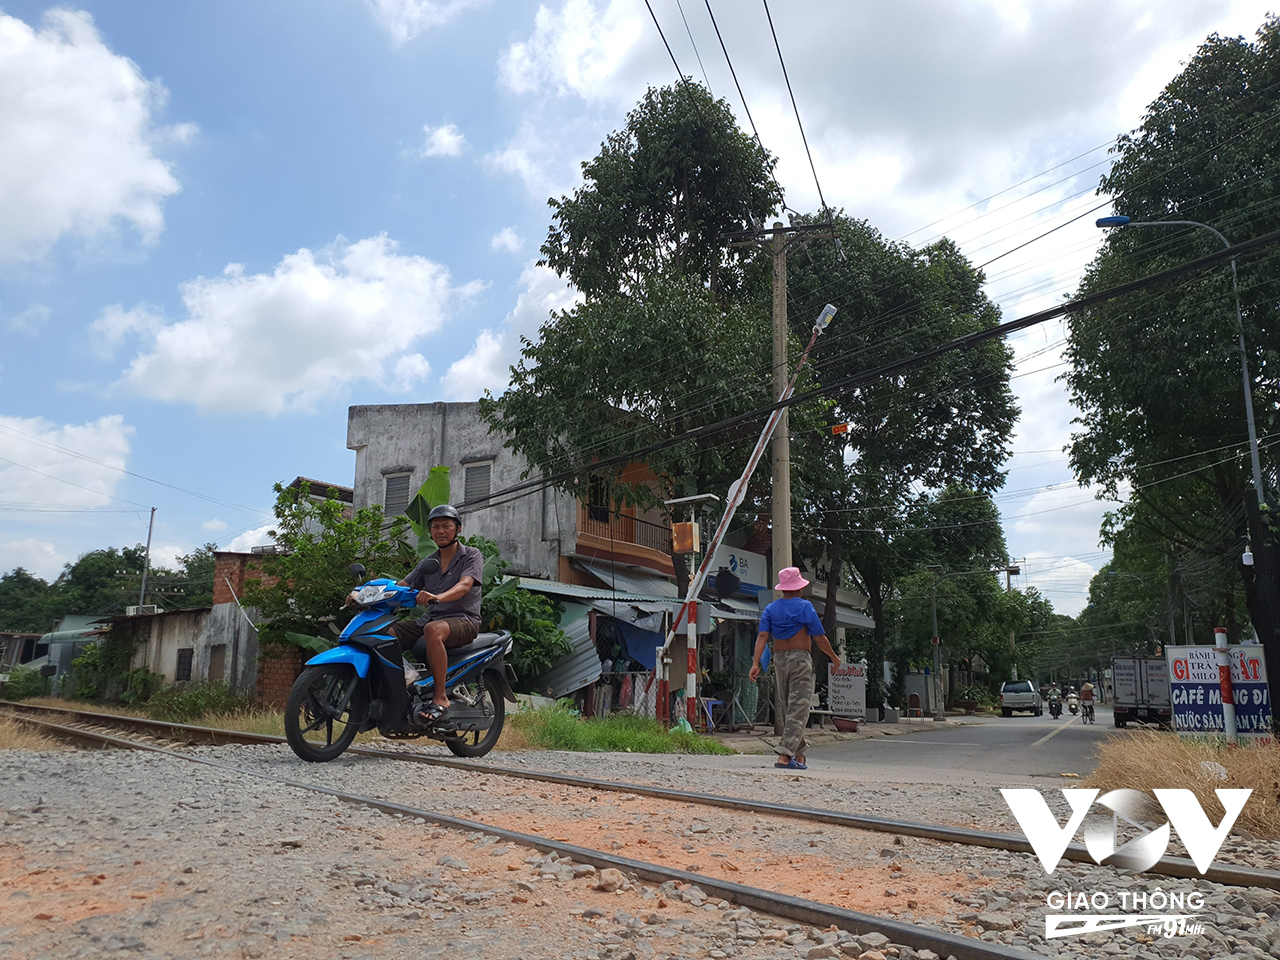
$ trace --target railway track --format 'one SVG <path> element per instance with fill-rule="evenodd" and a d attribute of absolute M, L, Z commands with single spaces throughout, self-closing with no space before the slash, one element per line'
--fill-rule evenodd
<path fill-rule="evenodd" d="M 622 793 L 662 800 L 724 809 L 948 843 L 1034 855 L 1034 850 L 1024 837 L 941 825 L 883 818 L 711 794 L 696 793 L 669 788 L 501 766 L 415 752 L 354 745 L 347 752 L 378 758 L 452 768 L 464 771 L 591 790 Z M 285 738 L 64 708 L 0 701 L 0 707 L 17 720 L 35 713 L 73 717 L 71 724 L 52 725 L 62 736 L 73 737 L 80 728 L 91 734 L 115 727 L 129 728 L 155 741 L 254 744 L 283 744 Z M 1280 889 L 1280 872 L 1218 862 L 1202 875 L 1189 859 L 1166 856 L 1146 872 L 1181 879 L 1201 878 L 1226 885 Z M 1063 855 L 1066 860 L 1093 865 L 1094 861 L 1083 844 L 1070 844 Z M 102 743 L 93 735 L 84 738 L 90 743 Z"/>

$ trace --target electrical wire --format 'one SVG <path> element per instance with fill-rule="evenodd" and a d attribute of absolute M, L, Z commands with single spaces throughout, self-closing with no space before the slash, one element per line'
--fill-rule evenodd
<path fill-rule="evenodd" d="M 658 31 L 664 45 L 676 70 L 681 82 L 685 81 L 686 77 L 681 69 L 667 40 L 649 0 L 645 0 L 645 4 Z"/>
<path fill-rule="evenodd" d="M 769 8 L 767 0 L 762 0 L 786 85 L 793 107 L 805 150 L 810 166 L 824 214 L 829 222 L 830 214 L 820 184 L 813 158 L 809 147 L 785 63 Z"/>
<path fill-rule="evenodd" d="M 683 10 L 682 0 L 676 0 L 678 9 L 697 60 L 709 93 L 714 97 L 714 92 L 712 89 L 706 69 L 701 59 L 696 42 L 693 37 L 688 21 Z"/>

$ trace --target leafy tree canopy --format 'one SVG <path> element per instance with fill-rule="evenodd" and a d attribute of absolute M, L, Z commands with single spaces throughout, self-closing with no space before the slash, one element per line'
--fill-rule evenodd
<path fill-rule="evenodd" d="M 1079 480 L 1098 484 L 1111 494 L 1131 486 L 1131 504 L 1117 515 L 1110 534 L 1137 523 L 1142 538 L 1156 538 L 1155 557 L 1170 555 L 1197 584 L 1196 590 L 1222 590 L 1252 599 L 1252 574 L 1238 563 L 1245 536 L 1245 498 L 1254 499 L 1248 459 L 1240 359 L 1230 267 L 1112 301 L 1074 315 L 1069 326 L 1067 383 L 1080 414 L 1069 452 Z M 1115 163 L 1099 190 L 1114 197 L 1116 212 L 1137 221 L 1188 220 L 1208 224 L 1236 242 L 1280 227 L 1276 165 L 1280 142 L 1280 21 L 1269 17 L 1254 40 L 1211 36 L 1150 106 L 1139 128 L 1117 140 Z M 1280 431 L 1280 320 L 1276 281 L 1280 255 L 1273 251 L 1238 264 L 1239 292 L 1259 437 Z M 1221 248 L 1221 242 L 1204 229 L 1172 226 L 1112 230 L 1086 274 L 1080 293 L 1089 294 Z M 1219 574 L 1234 567 L 1235 585 L 1224 584 Z M 1139 573 L 1173 572 L 1160 562 Z M 1237 600 L 1220 598 L 1223 613 L 1235 609 Z"/>
<path fill-rule="evenodd" d="M 713 290 L 737 293 L 746 285 L 753 258 L 749 250 L 725 246 L 721 234 L 751 229 L 753 219 L 761 220 L 777 209 L 783 197 L 771 175 L 776 161 L 738 127 L 728 103 L 714 99 L 704 87 L 689 81 L 649 90 L 620 130 L 608 136 L 596 158 L 582 165 L 584 184 L 571 197 L 550 200 L 554 223 L 541 250 L 545 264 L 569 281 L 589 299 L 636 293 L 655 275 L 664 274 L 690 278 Z"/>

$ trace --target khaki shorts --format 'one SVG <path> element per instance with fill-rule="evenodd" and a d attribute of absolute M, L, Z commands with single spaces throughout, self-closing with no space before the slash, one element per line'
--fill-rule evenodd
<path fill-rule="evenodd" d="M 456 617 L 442 620 L 449 626 L 449 634 L 445 641 L 445 647 L 451 648 L 464 646 L 474 641 L 478 635 L 478 625 L 466 618 Z M 415 644 L 424 639 L 425 625 L 416 623 L 413 619 L 399 620 L 391 626 L 391 631 L 399 643 L 402 650 L 411 650 Z"/>

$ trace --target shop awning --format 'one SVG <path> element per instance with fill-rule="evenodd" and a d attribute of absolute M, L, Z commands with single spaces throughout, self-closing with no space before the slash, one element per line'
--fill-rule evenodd
<path fill-rule="evenodd" d="M 683 599 L 683 593 L 673 581 L 657 573 L 630 566 L 603 561 L 578 558 L 572 561 L 574 566 L 600 580 L 614 589 L 625 593 L 663 599 Z"/>

